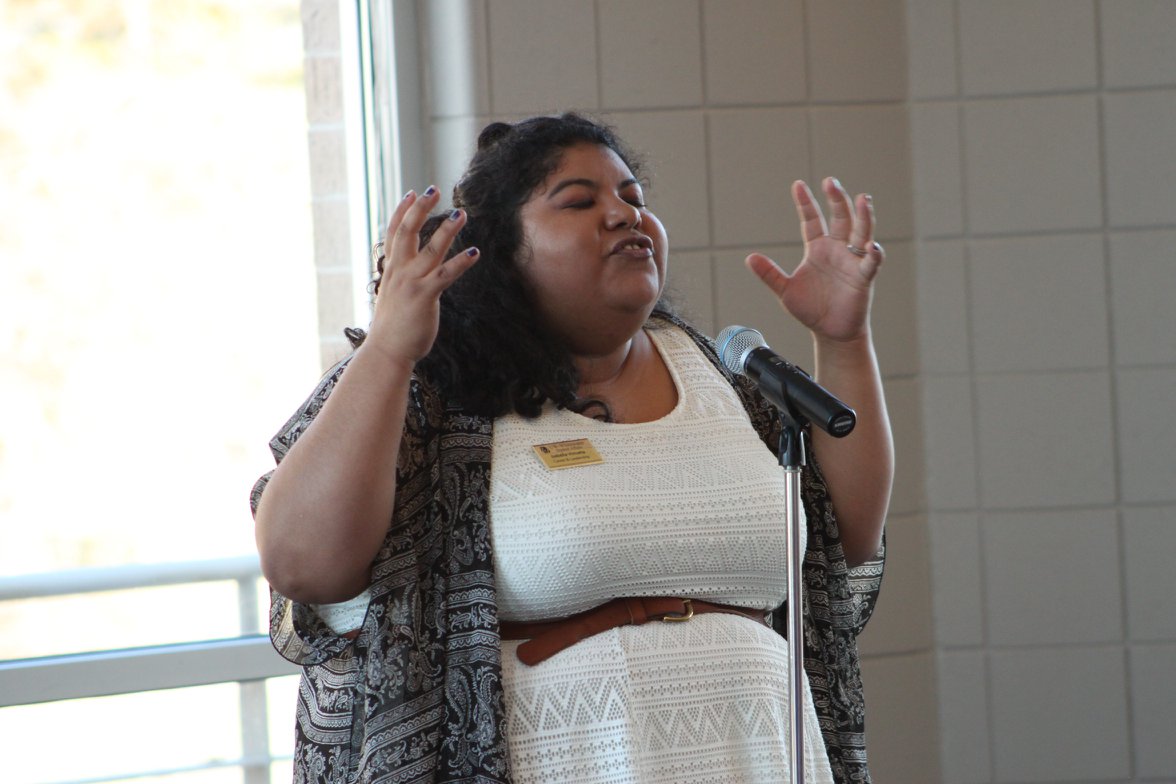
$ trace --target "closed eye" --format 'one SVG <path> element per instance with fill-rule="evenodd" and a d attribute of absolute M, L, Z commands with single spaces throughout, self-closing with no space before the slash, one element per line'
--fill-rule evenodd
<path fill-rule="evenodd" d="M 596 203 L 595 199 L 589 198 L 571 202 L 565 204 L 563 208 L 582 210 L 592 208 Z M 639 196 L 627 196 L 623 198 L 626 203 L 639 209 L 643 209 L 647 206 L 644 200 Z"/>
<path fill-rule="evenodd" d="M 623 188 L 619 193 L 622 199 L 632 206 L 639 208 L 646 208 L 643 191 L 636 182 L 630 182 L 627 187 Z"/>

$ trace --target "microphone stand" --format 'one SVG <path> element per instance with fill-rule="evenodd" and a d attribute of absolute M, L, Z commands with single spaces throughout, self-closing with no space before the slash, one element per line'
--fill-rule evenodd
<path fill-rule="evenodd" d="M 802 575 L 801 475 L 806 459 L 806 428 L 811 422 L 834 438 L 847 436 L 856 426 L 856 413 L 822 387 L 809 375 L 770 351 L 759 331 L 732 325 L 719 332 L 717 346 L 723 365 L 733 373 L 741 373 L 755 382 L 761 394 L 779 410 L 782 424 L 777 457 L 785 472 L 785 502 L 787 590 L 787 638 L 790 657 L 788 677 L 790 784 L 803 784 L 805 780 L 804 741 L 804 693 L 803 596 Z"/>
<path fill-rule="evenodd" d="M 790 784 L 805 784 L 805 763 L 803 734 L 804 720 L 804 700 L 803 591 L 801 575 L 802 540 L 801 535 L 800 482 L 802 470 L 805 464 L 806 442 L 804 430 L 794 413 L 785 408 L 780 408 L 783 427 L 780 436 L 778 448 L 778 463 L 784 468 L 786 484 L 785 492 L 786 558 L 788 584 L 787 605 L 787 635 L 789 651 L 788 685 Z"/>

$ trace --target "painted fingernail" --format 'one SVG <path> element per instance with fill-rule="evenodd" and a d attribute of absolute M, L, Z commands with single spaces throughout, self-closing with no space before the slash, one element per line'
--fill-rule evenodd
<path fill-rule="evenodd" d="M 426 190 L 423 195 L 429 197 L 435 194 L 436 190 L 435 186 L 430 185 Z"/>
<path fill-rule="evenodd" d="M 402 202 L 407 200 L 414 195 L 414 190 L 410 189 L 402 197 Z"/>
<path fill-rule="evenodd" d="M 872 195 L 870 194 L 865 194 L 865 200 L 868 202 L 872 202 Z"/>
<path fill-rule="evenodd" d="M 833 186 L 839 189 L 842 187 L 840 182 L 839 179 L 835 178 L 831 178 Z"/>
<path fill-rule="evenodd" d="M 478 256 L 480 252 L 478 248 L 474 247 L 470 247 L 465 251 L 465 255 L 472 258 Z"/>
<path fill-rule="evenodd" d="M 455 209 L 450 212 L 448 216 L 449 220 L 458 220 L 461 216 L 461 212 L 459 209 Z"/>

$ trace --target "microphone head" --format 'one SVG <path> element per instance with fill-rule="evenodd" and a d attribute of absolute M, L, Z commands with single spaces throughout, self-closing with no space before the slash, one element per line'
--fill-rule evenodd
<path fill-rule="evenodd" d="M 732 325 L 721 330 L 716 339 L 716 347 L 723 366 L 733 373 L 740 374 L 745 374 L 745 365 L 748 354 L 754 349 L 767 346 L 766 340 L 758 330 L 742 326 Z"/>

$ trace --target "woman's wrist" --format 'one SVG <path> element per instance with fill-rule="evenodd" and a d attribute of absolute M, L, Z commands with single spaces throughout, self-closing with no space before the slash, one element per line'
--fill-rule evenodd
<path fill-rule="evenodd" d="M 871 331 L 867 328 L 857 336 L 848 339 L 832 338 L 813 333 L 814 353 L 818 363 L 833 363 L 839 366 L 856 366 L 866 362 L 872 365 L 876 362 L 874 348 Z"/>
<path fill-rule="evenodd" d="M 397 376 L 410 377 L 415 368 L 416 361 L 407 357 L 402 353 L 383 345 L 369 332 L 366 339 L 356 351 L 356 358 L 365 357 L 369 361 L 382 367 L 387 371 Z"/>

